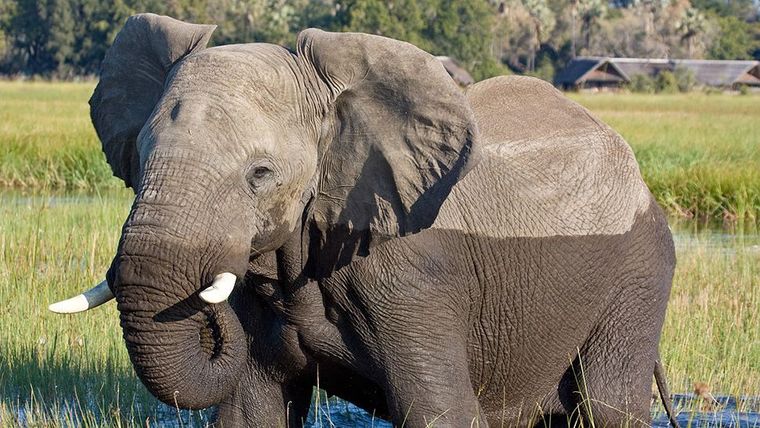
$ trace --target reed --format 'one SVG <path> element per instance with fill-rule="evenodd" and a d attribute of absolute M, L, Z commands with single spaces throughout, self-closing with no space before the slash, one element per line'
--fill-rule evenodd
<path fill-rule="evenodd" d="M 645 180 L 661 205 L 673 216 L 698 219 L 702 221 L 757 226 L 760 222 L 760 121 L 759 96 L 742 96 L 694 94 L 651 95 L 639 94 L 569 94 L 572 98 L 589 108 L 624 136 L 634 149 Z M 111 175 L 90 122 L 87 102 L 95 83 L 6 82 L 2 81 L 0 88 L 0 187 L 74 189 L 121 188 L 121 183 Z"/>
<path fill-rule="evenodd" d="M 743 96 L 693 93 L 665 95 L 621 94 L 569 94 L 572 98 L 591 110 L 623 136 L 633 148 L 645 181 L 661 205 L 674 217 L 755 228 L 760 222 L 760 108 L 760 96 L 754 95 Z"/>

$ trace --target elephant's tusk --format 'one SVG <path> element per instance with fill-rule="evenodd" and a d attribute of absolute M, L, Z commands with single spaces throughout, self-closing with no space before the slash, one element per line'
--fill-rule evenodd
<path fill-rule="evenodd" d="M 71 298 L 49 305 L 48 309 L 53 312 L 64 314 L 67 313 L 76 313 L 85 311 L 96 307 L 113 299 L 114 296 L 105 280 L 97 285 L 81 294 Z"/>
<path fill-rule="evenodd" d="M 198 294 L 204 302 L 214 304 L 226 301 L 233 289 L 236 282 L 236 277 L 233 273 L 225 272 L 216 276 L 211 286 L 210 286 Z"/>

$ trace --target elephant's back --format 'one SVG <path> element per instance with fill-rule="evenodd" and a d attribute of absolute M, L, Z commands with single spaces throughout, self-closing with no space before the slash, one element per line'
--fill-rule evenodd
<path fill-rule="evenodd" d="M 631 149 L 619 135 L 595 118 L 584 108 L 568 99 L 550 85 L 537 79 L 518 77 L 503 77 L 486 80 L 471 87 L 468 95 L 484 140 L 483 157 L 479 165 L 458 183 L 442 208 L 434 227 L 458 229 L 492 237 L 614 235 L 625 233 L 632 227 L 636 215 L 649 209 L 650 197 Z"/>

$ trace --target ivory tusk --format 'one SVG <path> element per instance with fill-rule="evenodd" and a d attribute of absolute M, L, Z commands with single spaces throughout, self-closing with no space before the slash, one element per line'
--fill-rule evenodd
<path fill-rule="evenodd" d="M 53 312 L 64 314 L 69 313 L 76 313 L 85 311 L 96 307 L 113 299 L 114 296 L 105 280 L 97 285 L 81 294 L 71 298 L 49 305 L 48 309 Z"/>
<path fill-rule="evenodd" d="M 207 303 L 214 304 L 227 300 L 233 289 L 236 282 L 236 277 L 233 273 L 225 272 L 216 276 L 212 284 L 206 289 L 199 293 L 200 298 Z"/>

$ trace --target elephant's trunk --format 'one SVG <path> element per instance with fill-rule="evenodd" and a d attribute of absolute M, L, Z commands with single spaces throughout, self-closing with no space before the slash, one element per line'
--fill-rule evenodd
<path fill-rule="evenodd" d="M 161 227 L 157 228 L 155 223 L 136 222 L 133 208 L 133 214 L 125 227 L 116 257 L 109 273 L 109 282 L 113 287 L 118 306 L 123 334 L 131 360 L 137 374 L 152 394 L 168 405 L 194 409 L 206 408 L 222 401 L 235 390 L 245 364 L 247 342 L 239 320 L 228 303 L 208 304 L 199 297 L 198 292 L 209 285 L 216 270 L 240 272 L 231 265 L 229 252 L 223 244 L 210 242 L 196 235 L 194 241 L 178 237 L 177 231 Z M 162 216 L 154 213 L 153 220 Z M 238 258 L 248 259 L 240 253 Z"/>
<path fill-rule="evenodd" d="M 237 385 L 244 363 L 246 342 L 239 321 L 227 303 L 197 308 L 187 303 L 180 303 L 174 307 L 158 312 L 137 309 L 132 306 L 142 306 L 139 301 L 141 293 L 132 293 L 138 287 L 122 286 L 118 293 L 119 307 L 124 338 L 135 371 L 152 394 L 169 405 L 184 408 L 199 409 L 208 407 L 222 401 L 232 393 Z M 138 286 L 142 292 L 146 286 Z"/>

